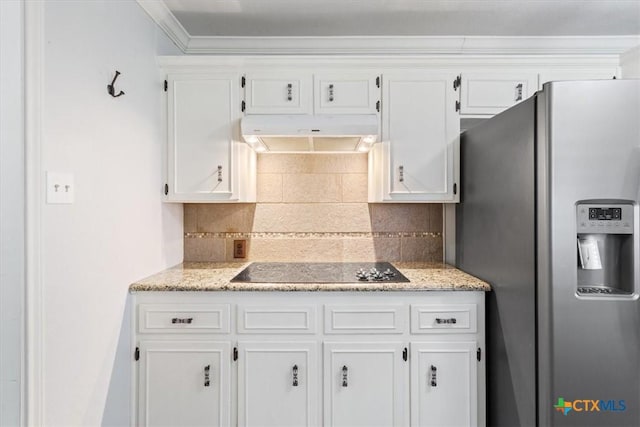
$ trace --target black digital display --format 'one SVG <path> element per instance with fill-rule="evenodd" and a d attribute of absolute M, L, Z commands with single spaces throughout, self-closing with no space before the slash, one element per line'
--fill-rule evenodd
<path fill-rule="evenodd" d="M 600 221 L 605 220 L 621 220 L 622 208 L 589 208 L 589 220 L 598 220 Z"/>

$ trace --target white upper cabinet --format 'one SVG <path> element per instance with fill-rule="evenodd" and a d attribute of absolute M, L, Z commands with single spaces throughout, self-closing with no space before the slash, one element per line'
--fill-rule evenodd
<path fill-rule="evenodd" d="M 530 97 L 538 89 L 538 73 L 503 73 L 498 72 L 468 73 L 461 73 L 460 114 L 494 115 Z"/>
<path fill-rule="evenodd" d="M 258 73 L 248 73 L 245 77 L 245 114 L 359 114 L 376 113 L 379 106 L 379 76 L 371 73 L 354 73 L 349 71 L 342 73 L 326 73 L 314 74 L 302 72 L 298 73 L 282 72 Z"/>
<path fill-rule="evenodd" d="M 300 73 L 250 73 L 245 76 L 245 114 L 312 114 L 312 74 Z"/>
<path fill-rule="evenodd" d="M 425 72 L 383 74 L 382 85 L 382 144 L 377 144 L 370 155 L 370 202 L 391 201 L 424 202 L 454 202 L 458 200 L 457 189 L 458 173 L 459 116 L 455 109 L 456 93 L 453 87 L 454 74 Z"/>
<path fill-rule="evenodd" d="M 238 174 L 238 164 L 247 165 L 255 164 L 255 155 L 239 138 L 240 101 L 239 96 L 240 76 L 236 74 L 174 74 L 167 77 L 168 94 L 167 117 L 168 126 L 167 167 L 165 193 L 167 201 L 191 202 L 246 201 L 255 200 L 255 183 L 250 182 L 254 172 Z"/>
<path fill-rule="evenodd" d="M 380 76 L 373 74 L 339 73 L 341 74 L 314 74 L 314 113 L 319 114 L 359 114 L 376 113 L 379 107 L 380 95 Z"/>
<path fill-rule="evenodd" d="M 610 69 L 596 70 L 581 69 L 577 70 L 556 70 L 542 71 L 539 76 L 539 89 L 541 89 L 543 84 L 552 81 L 584 80 L 602 80 L 611 79 L 618 76 L 617 70 L 613 68 Z"/>

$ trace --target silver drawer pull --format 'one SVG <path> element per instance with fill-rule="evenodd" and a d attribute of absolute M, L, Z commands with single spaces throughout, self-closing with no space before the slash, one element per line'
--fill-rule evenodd
<path fill-rule="evenodd" d="M 404 166 L 402 165 L 400 165 L 398 169 L 399 169 L 399 182 L 404 182 Z"/>
<path fill-rule="evenodd" d="M 287 85 L 287 101 L 292 101 L 293 99 L 292 93 L 293 91 L 293 87 L 291 83 L 290 83 L 288 84 Z"/>
<path fill-rule="evenodd" d="M 294 365 L 292 369 L 293 380 L 292 384 L 295 388 L 296 387 L 299 385 L 298 376 L 298 366 L 296 365 Z"/>
<path fill-rule="evenodd" d="M 172 318 L 171 324 L 190 324 L 193 322 L 193 318 Z"/>
<path fill-rule="evenodd" d="M 217 168 L 217 178 L 218 182 L 222 182 L 223 181 L 222 174 L 222 167 L 220 164 Z"/>
<path fill-rule="evenodd" d="M 432 387 L 436 387 L 437 385 L 437 368 L 433 365 L 431 365 L 430 368 L 430 383 Z"/>
<path fill-rule="evenodd" d="M 457 323 L 457 319 L 455 318 L 444 319 L 442 318 L 437 318 L 435 319 L 437 324 L 455 324 Z"/>
<path fill-rule="evenodd" d="M 328 86 L 328 90 L 329 96 L 328 98 L 329 102 L 333 102 L 334 100 L 334 86 L 335 85 L 331 84 Z"/>
<path fill-rule="evenodd" d="M 204 367 L 204 387 L 209 387 L 210 385 L 210 365 L 208 365 Z"/>
<path fill-rule="evenodd" d="M 343 366 L 342 369 L 342 387 L 348 387 L 348 368 L 345 366 Z"/>
<path fill-rule="evenodd" d="M 520 84 L 516 85 L 516 94 L 515 101 L 521 101 L 523 98 L 523 85 L 522 83 L 518 83 Z"/>

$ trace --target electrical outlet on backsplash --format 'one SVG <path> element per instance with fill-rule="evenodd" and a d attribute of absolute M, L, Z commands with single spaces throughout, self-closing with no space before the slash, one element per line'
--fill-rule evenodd
<path fill-rule="evenodd" d="M 184 204 L 184 261 L 234 261 L 234 241 L 246 240 L 246 261 L 315 261 L 319 262 L 382 261 L 412 261 L 441 262 L 443 257 L 443 225 L 442 204 L 415 204 L 407 203 L 367 204 L 367 154 L 260 154 L 257 163 L 257 204 Z"/>

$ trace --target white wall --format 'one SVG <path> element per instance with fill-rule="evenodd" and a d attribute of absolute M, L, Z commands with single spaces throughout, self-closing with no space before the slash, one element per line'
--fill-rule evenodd
<path fill-rule="evenodd" d="M 156 54 L 179 54 L 162 32 L 134 0 L 109 0 L 75 1 L 50 0 L 45 3 L 44 78 L 42 153 L 42 172 L 72 172 L 75 176 L 75 204 L 69 205 L 42 204 L 42 287 L 44 307 L 44 425 L 53 426 L 126 425 L 129 418 L 131 348 L 129 344 L 128 315 L 125 311 L 129 283 L 182 261 L 182 206 L 161 204 L 161 149 L 164 136 L 161 114 L 163 99 L 162 80 L 155 62 Z M 109 97 L 106 87 L 116 70 L 122 73 L 115 86 L 127 94 L 118 98 Z"/>
<path fill-rule="evenodd" d="M 21 336 L 23 311 L 24 273 L 25 262 L 24 255 L 25 234 L 24 221 L 25 210 L 24 187 L 24 133 L 23 92 L 23 6 L 21 1 L 0 1 L 0 426 L 16 426 L 21 424 L 21 393 L 22 340 Z"/>

